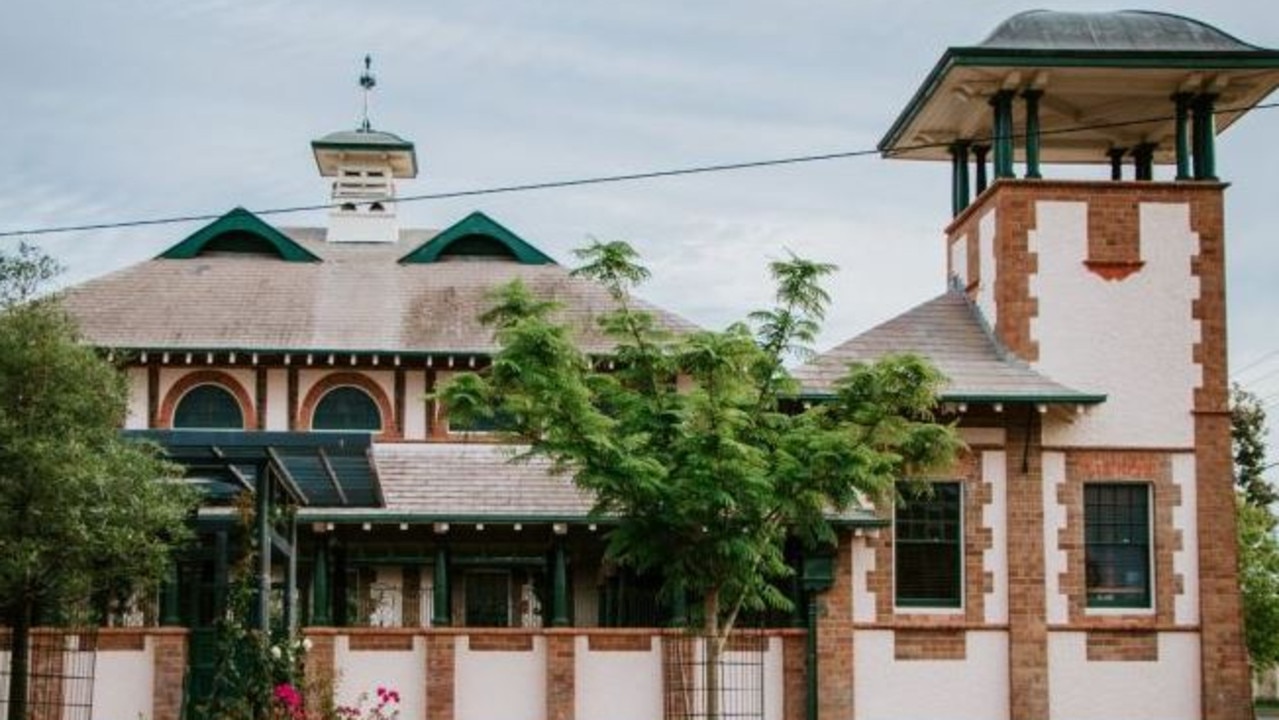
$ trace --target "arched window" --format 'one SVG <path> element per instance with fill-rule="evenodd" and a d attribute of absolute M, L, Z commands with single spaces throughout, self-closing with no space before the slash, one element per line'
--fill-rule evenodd
<path fill-rule="evenodd" d="M 185 393 L 179 401 L 173 413 L 172 427 L 176 429 L 244 429 L 243 414 L 239 404 L 233 394 L 222 386 L 214 384 L 201 384 Z"/>
<path fill-rule="evenodd" d="M 369 394 L 355 386 L 340 386 L 329 391 L 318 402 L 313 413 L 312 430 L 339 430 L 381 432 L 382 428 L 382 419 L 377 404 Z"/>

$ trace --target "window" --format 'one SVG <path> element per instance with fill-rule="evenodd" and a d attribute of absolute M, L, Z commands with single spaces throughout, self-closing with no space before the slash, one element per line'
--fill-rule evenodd
<path fill-rule="evenodd" d="M 382 428 L 381 414 L 374 400 L 364 390 L 351 386 L 341 386 L 327 392 L 316 406 L 312 421 L 312 430 L 338 430 L 379 432 Z"/>
<path fill-rule="evenodd" d="M 894 570 L 896 601 L 898 606 L 957 608 L 962 606 L 962 568 L 963 542 L 961 514 L 961 485 L 957 482 L 931 482 L 931 492 L 904 499 L 896 509 L 894 527 L 895 566 Z"/>
<path fill-rule="evenodd" d="M 1087 606 L 1097 608 L 1147 608 L 1151 606 L 1149 485 L 1142 483 L 1099 483 L 1084 485 L 1085 563 Z"/>
<path fill-rule="evenodd" d="M 511 592 L 510 583 L 510 573 L 502 571 L 472 571 L 465 574 L 465 624 L 469 627 L 507 627 L 511 626 L 510 603 Z"/>
<path fill-rule="evenodd" d="M 171 427 L 177 429 L 243 429 L 244 425 L 243 415 L 239 404 L 231 392 L 216 384 L 203 384 L 195 387 L 184 394 L 175 408 Z"/>

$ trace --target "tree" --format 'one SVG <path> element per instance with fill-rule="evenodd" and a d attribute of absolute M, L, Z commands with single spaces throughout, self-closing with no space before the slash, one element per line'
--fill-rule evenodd
<path fill-rule="evenodd" d="M 125 440 L 120 433 L 126 409 L 126 384 L 122 373 L 79 340 L 74 325 L 53 297 L 33 298 L 36 288 L 57 272 L 57 264 L 25 244 L 16 252 L 0 253 L 0 608 L 13 634 L 8 718 L 22 720 L 26 713 L 29 632 L 34 622 L 50 622 L 104 590 L 118 592 L 157 580 L 168 565 L 172 546 L 187 537 L 186 520 L 195 500 L 186 486 L 162 480 L 180 476 L 177 470 L 159 458 L 154 448 Z"/>
<path fill-rule="evenodd" d="M 1240 580 L 1245 630 L 1245 641 L 1254 669 L 1266 669 L 1279 663 L 1279 541 L 1275 533 L 1279 524 L 1273 512 L 1273 505 L 1279 494 L 1263 475 L 1268 466 L 1266 462 L 1266 414 L 1263 404 L 1257 396 L 1236 385 L 1231 390 L 1231 413 L 1235 476 L 1238 499 L 1238 533 Z"/>
<path fill-rule="evenodd" d="M 451 415 L 469 419 L 500 414 L 528 447 L 527 456 L 544 456 L 596 498 L 595 512 L 614 520 L 606 551 L 612 560 L 641 572 L 660 571 L 666 598 L 688 592 L 701 599 L 703 629 L 708 639 L 707 714 L 716 718 L 717 657 L 743 608 L 785 608 L 789 601 L 771 582 L 789 573 L 782 547 L 789 534 L 811 545 L 835 538 L 827 518 L 864 498 L 891 498 L 897 480 L 949 464 L 960 444 L 952 428 L 935 423 L 932 414 L 942 376 L 917 357 L 895 357 L 852 368 L 829 401 L 807 405 L 795 401 L 797 388 L 783 366 L 787 358 L 807 353 L 830 299 L 819 283 L 834 267 L 794 257 L 770 265 L 776 285 L 776 305 L 720 332 L 702 331 L 672 338 L 659 330 L 650 315 L 636 309 L 629 293 L 649 276 L 628 244 L 596 242 L 577 253 L 586 263 L 574 273 L 604 285 L 617 307 L 600 318 L 601 327 L 615 341 L 610 372 L 576 345 L 569 329 L 553 320 L 554 305 L 534 297 L 518 282 L 502 287 L 484 321 L 494 327 L 500 350 L 485 373 L 460 375 L 440 393 Z"/>

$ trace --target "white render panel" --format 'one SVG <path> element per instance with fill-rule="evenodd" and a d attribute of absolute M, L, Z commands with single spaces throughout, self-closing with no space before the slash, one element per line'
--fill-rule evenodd
<path fill-rule="evenodd" d="M 1006 631 L 971 631 L 967 633 L 966 660 L 928 660 L 896 661 L 894 655 L 894 633 L 890 630 L 859 630 L 854 632 L 854 687 L 856 720 L 896 720 L 944 718 L 948 720 L 996 720 L 1010 717 L 1009 698 L 1008 636 Z"/>
<path fill-rule="evenodd" d="M 154 718 L 154 639 L 147 637 L 143 650 L 98 650 L 94 668 L 92 720 L 116 720 L 120 718 Z"/>
<path fill-rule="evenodd" d="M 455 720 L 544 720 L 546 708 L 546 643 L 544 637 L 533 637 L 533 651 L 470 651 L 467 638 L 459 637 L 455 650 Z M 402 717 L 426 717 L 424 713 L 417 715 L 402 714 Z"/>
<path fill-rule="evenodd" d="M 1088 256 L 1087 204 L 1082 202 L 1042 201 L 1036 204 L 1037 228 L 1029 233 L 1030 251 L 1038 255 L 1038 273 L 1031 277 L 1031 293 L 1038 301 L 1038 317 L 1031 320 L 1031 334 L 1039 345 L 1039 359 L 1034 368 L 1059 382 L 1081 390 L 1107 394 L 1107 401 L 1072 422 L 1044 427 L 1045 446 L 1194 447 L 1193 392 L 1201 383 L 1201 368 L 1193 360 L 1193 346 L 1200 340 L 1199 322 L 1192 319 L 1192 304 L 1199 296 L 1199 280 L 1191 275 L 1191 261 L 1198 251 L 1198 238 L 1190 229 L 1188 203 L 1144 203 L 1139 206 L 1142 269 L 1123 280 L 1106 280 L 1089 271 L 1084 263 Z"/>
<path fill-rule="evenodd" d="M 963 442 L 971 446 L 976 445 L 988 445 L 1002 446 L 1006 444 L 1006 432 L 1004 428 L 962 427 L 958 429 L 960 438 Z"/>
<path fill-rule="evenodd" d="M 1181 532 L 1181 548 L 1173 552 L 1173 573 L 1181 576 L 1183 592 L 1174 599 L 1174 624 L 1193 626 L 1199 624 L 1199 562 L 1197 515 L 1197 480 L 1195 456 L 1189 453 L 1172 455 L 1171 462 L 1172 483 L 1180 489 L 1180 505 L 1173 508 L 1172 513 L 1173 528 Z"/>
<path fill-rule="evenodd" d="M 996 326 L 998 309 L 995 296 L 998 273 L 995 254 L 996 217 L 998 212 L 993 208 L 981 218 L 979 223 L 978 254 L 980 284 L 975 302 L 991 328 Z"/>
<path fill-rule="evenodd" d="M 1069 621 L 1068 597 L 1060 586 L 1060 575 L 1068 570 L 1067 552 L 1059 547 L 1059 533 L 1067 527 L 1067 508 L 1058 502 L 1058 487 L 1066 482 L 1066 454 L 1058 451 L 1043 451 L 1042 456 L 1042 478 L 1043 540 L 1045 558 L 1045 579 L 1046 621 L 1050 624 L 1063 624 Z"/>
<path fill-rule="evenodd" d="M 1201 717 L 1200 646 L 1198 634 L 1187 632 L 1158 634 L 1158 660 L 1152 662 L 1130 661 L 1087 661 L 1085 632 L 1050 632 L 1048 637 L 1049 689 L 1049 720 L 1193 720 Z"/>
<path fill-rule="evenodd" d="M 663 717 L 662 674 L 660 639 L 656 636 L 650 638 L 650 649 L 646 651 L 590 651 L 588 636 L 578 636 L 575 640 L 575 720 L 650 720 Z"/>
<path fill-rule="evenodd" d="M 970 281 L 970 276 L 968 266 L 968 243 L 966 235 L 961 235 L 950 244 L 949 253 L 949 263 L 950 275 L 952 282 L 963 288 L 967 287 Z"/>
<path fill-rule="evenodd" d="M 268 369 L 267 374 L 267 406 L 266 429 L 270 431 L 285 431 L 289 430 L 288 385 L 288 371 L 283 369 Z"/>
<path fill-rule="evenodd" d="M 125 429 L 147 429 L 149 425 L 148 369 L 144 367 L 130 367 L 127 371 L 128 392 L 127 411 L 125 422 Z"/>
<path fill-rule="evenodd" d="M 423 440 L 427 436 L 426 413 L 426 376 L 424 371 L 418 370 L 405 371 L 405 389 L 403 426 L 405 440 Z"/>
<path fill-rule="evenodd" d="M 992 590 L 984 594 L 984 618 L 987 623 L 1006 623 L 1008 619 L 1007 511 L 1007 472 L 1005 451 L 984 451 L 981 455 L 982 480 L 991 485 L 991 503 L 982 509 L 982 524 L 991 530 L 991 547 L 983 551 L 983 571 L 992 574 Z"/>
<path fill-rule="evenodd" d="M 876 618 L 876 594 L 869 589 L 868 578 L 870 573 L 876 569 L 876 556 L 875 549 L 869 546 L 865 538 L 854 538 L 852 546 L 852 606 L 854 622 L 874 622 Z"/>
<path fill-rule="evenodd" d="M 400 694 L 399 715 L 403 718 L 425 718 L 427 705 L 426 683 L 421 680 L 426 676 L 426 646 L 424 637 L 414 636 L 412 650 L 350 650 L 349 636 L 339 635 L 335 642 L 335 681 L 334 700 L 338 706 L 358 706 L 363 694 L 366 698 L 364 706 L 366 710 L 377 703 L 376 688 L 384 687 Z"/>

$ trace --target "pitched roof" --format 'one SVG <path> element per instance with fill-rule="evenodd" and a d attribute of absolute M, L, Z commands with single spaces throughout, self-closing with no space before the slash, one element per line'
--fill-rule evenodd
<path fill-rule="evenodd" d="M 600 332 L 594 319 L 615 306 L 605 290 L 594 282 L 570 276 L 568 270 L 556 264 L 529 265 L 505 260 L 457 260 L 423 264 L 396 261 L 434 236 L 434 231 L 405 230 L 397 244 L 325 243 L 323 228 L 287 228 L 280 230 L 304 250 L 319 257 L 320 262 L 286 262 L 273 256 L 243 253 L 208 253 L 188 259 L 155 258 L 66 290 L 65 301 L 87 341 L 102 347 L 155 350 L 428 353 L 488 354 L 496 350 L 491 330 L 480 323 L 477 316 L 491 307 L 490 290 L 518 278 L 539 296 L 561 303 L 560 318 L 574 328 L 586 352 L 606 353 L 614 344 Z M 679 316 L 641 302 L 637 305 L 655 314 L 658 325 L 676 332 L 691 331 L 695 326 Z"/>
<path fill-rule="evenodd" d="M 928 359 L 948 380 L 941 394 L 943 400 L 958 402 L 1040 402 L 1096 403 L 1105 399 L 1103 395 L 1085 393 L 1058 383 L 1036 371 L 1002 347 L 989 331 L 979 311 L 960 291 L 949 291 L 906 312 L 822 354 L 793 373 L 802 385 L 804 394 L 818 396 L 834 393 L 834 383 L 846 373 L 849 365 L 858 362 L 871 362 L 890 354 L 912 353 Z"/>
<path fill-rule="evenodd" d="M 1246 43 L 1204 22 L 1170 13 L 1134 10 L 1107 12 L 1069 12 L 1042 10 L 1030 10 L 1013 16 L 1002 23 L 981 43 L 979 47 L 1030 50 L 1132 51 L 1158 52 L 1163 51 L 1201 52 L 1216 51 L 1254 51 L 1262 48 Z"/>

